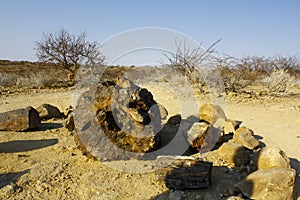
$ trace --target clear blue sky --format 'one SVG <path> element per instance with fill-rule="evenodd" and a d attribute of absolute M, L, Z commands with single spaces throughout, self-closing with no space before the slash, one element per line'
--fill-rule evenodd
<path fill-rule="evenodd" d="M 75 34 L 86 31 L 88 35 L 88 39 L 100 42 L 120 32 L 135 28 L 148 27 L 159 27 L 171 29 L 181 32 L 204 44 L 206 48 L 219 38 L 223 41 L 216 46 L 217 51 L 239 57 L 250 55 L 260 55 L 271 56 L 279 54 L 284 56 L 295 55 L 300 56 L 300 1 L 296 0 L 218 0 L 197 1 L 161 0 L 118 0 L 79 1 L 75 0 L 51 0 L 47 1 L 37 0 L 0 0 L 1 9 L 0 16 L 0 59 L 35 61 L 34 42 L 40 39 L 42 32 L 51 32 L 56 31 L 62 27 Z"/>

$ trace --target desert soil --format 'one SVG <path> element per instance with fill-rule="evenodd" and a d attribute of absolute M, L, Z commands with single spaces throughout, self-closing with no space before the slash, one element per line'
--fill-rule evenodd
<path fill-rule="evenodd" d="M 154 173 L 151 169 L 151 164 L 143 161 L 124 161 L 121 168 L 115 169 L 117 163 L 107 164 L 88 158 L 77 149 L 73 137 L 61 124 L 62 120 L 50 120 L 42 123 L 41 127 L 36 131 L 18 132 L 0 131 L 0 186 L 1 190 L 0 199 L 124 199 L 167 199 L 173 195 L 174 191 L 170 191 L 164 184 L 156 181 Z M 300 95 L 281 97 L 254 96 L 230 94 L 223 105 L 228 118 L 243 121 L 242 125 L 246 126 L 252 129 L 256 135 L 260 137 L 260 141 L 269 146 L 278 146 L 290 157 L 292 167 L 297 170 L 297 177 L 296 198 L 300 199 L 300 149 Z M 3 112 L 28 106 L 36 107 L 45 102 L 56 106 L 62 110 L 73 104 L 74 90 L 64 90 L 32 90 L 26 93 L 4 94 L 0 95 L 0 111 Z M 197 113 L 198 107 L 189 102 L 189 94 L 179 94 L 187 99 L 179 103 L 177 93 L 183 91 L 174 91 L 164 87 L 159 87 L 154 84 L 144 84 L 153 94 L 155 99 L 167 108 L 170 116 L 183 112 L 183 106 L 187 115 Z M 184 199 L 226 199 L 219 196 L 226 187 L 236 183 L 236 178 L 223 174 L 216 167 L 212 175 L 212 185 L 210 189 L 191 190 L 185 191 L 180 194 Z M 133 172 L 139 171 L 141 166 L 145 169 L 143 173 Z"/>

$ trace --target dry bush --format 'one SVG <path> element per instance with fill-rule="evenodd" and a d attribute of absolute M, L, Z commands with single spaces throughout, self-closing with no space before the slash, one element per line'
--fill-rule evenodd
<path fill-rule="evenodd" d="M 300 73 L 300 63 L 296 57 L 284 57 L 280 56 L 270 57 L 261 57 L 255 56 L 247 57 L 240 59 L 235 58 L 230 56 L 226 56 L 218 60 L 218 68 L 220 73 L 224 80 L 225 85 L 225 89 L 228 91 L 238 92 L 242 92 L 245 87 L 250 86 L 254 83 L 261 82 L 264 78 L 269 76 L 275 71 L 282 69 L 289 73 L 299 77 Z"/>
<path fill-rule="evenodd" d="M 0 86 L 3 87 L 9 87 L 14 85 L 16 81 L 16 78 L 10 75 L 12 74 L 9 73 L 4 71 L 0 71 Z"/>
<path fill-rule="evenodd" d="M 171 54 L 164 54 L 167 59 L 169 63 L 162 63 L 165 65 L 169 66 L 184 76 L 189 83 L 193 86 L 197 88 L 202 92 L 207 92 L 208 86 L 212 87 L 213 86 L 220 85 L 216 77 L 214 77 L 212 71 L 214 71 L 215 63 L 214 65 L 215 57 L 215 51 L 214 46 L 221 41 L 219 40 L 214 43 L 205 51 L 200 45 L 198 48 L 190 48 L 186 46 L 185 42 L 176 42 L 176 52 Z"/>
<path fill-rule="evenodd" d="M 292 81 L 286 81 L 290 79 L 294 80 L 287 75 L 291 75 L 300 78 L 300 63 L 296 56 L 286 57 L 280 56 L 268 57 L 250 56 L 241 59 L 226 55 L 222 57 L 217 57 L 214 47 L 219 41 L 210 46 L 206 51 L 201 48 L 190 48 L 186 47 L 185 43 L 176 43 L 177 51 L 173 54 L 169 54 L 165 55 L 170 63 L 166 65 L 171 67 L 183 75 L 191 85 L 195 86 L 200 89 L 201 92 L 206 92 L 212 88 L 221 88 L 220 84 L 222 84 L 226 92 L 232 91 L 241 93 L 249 90 L 248 86 L 261 83 L 265 78 L 270 76 L 272 80 L 268 80 L 268 87 L 270 91 L 278 91 L 285 92 L 289 90 Z M 282 88 L 275 86 L 279 81 L 283 81 Z"/>
<path fill-rule="evenodd" d="M 268 90 L 271 94 L 274 93 L 290 93 L 295 85 L 296 80 L 294 76 L 292 76 L 289 74 L 287 69 L 277 69 L 279 70 L 275 70 L 269 75 L 271 76 L 266 77 L 263 81 L 266 85 Z"/>

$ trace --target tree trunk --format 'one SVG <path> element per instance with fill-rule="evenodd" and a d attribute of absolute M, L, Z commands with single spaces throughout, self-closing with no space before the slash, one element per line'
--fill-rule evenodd
<path fill-rule="evenodd" d="M 11 131 L 24 131 L 30 129 L 36 128 L 41 123 L 38 112 L 32 107 L 27 107 L 27 108 L 10 111 L 4 113 L 0 113 L 0 130 Z"/>
<path fill-rule="evenodd" d="M 68 71 L 68 84 L 69 86 L 73 86 L 75 83 L 75 75 L 73 71 Z"/>

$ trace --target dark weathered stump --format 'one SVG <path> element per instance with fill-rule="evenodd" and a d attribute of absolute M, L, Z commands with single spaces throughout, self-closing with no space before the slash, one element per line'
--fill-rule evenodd
<path fill-rule="evenodd" d="M 27 108 L 10 111 L 4 113 L 0 113 L 0 130 L 11 131 L 24 131 L 26 130 L 35 128 L 40 125 L 41 122 L 39 116 L 38 112 L 32 107 L 25 107 Z"/>
<path fill-rule="evenodd" d="M 208 188 L 210 185 L 210 180 L 212 167 L 212 163 L 197 160 L 191 157 L 171 157 L 165 156 L 167 157 L 160 157 L 158 160 L 158 166 L 155 172 L 157 181 L 164 181 L 166 185 L 169 189 L 191 189 Z M 168 167 L 163 166 L 168 163 Z"/>
<path fill-rule="evenodd" d="M 143 157 L 146 153 L 154 151 L 158 148 L 159 142 L 159 137 L 157 133 L 161 130 L 161 121 L 159 108 L 154 100 L 152 95 L 149 91 L 134 84 L 122 75 L 114 74 L 117 76 L 108 78 L 104 75 L 96 88 L 90 88 L 90 90 L 82 95 L 79 99 L 75 112 L 76 141 L 80 149 L 86 153 L 102 161 L 136 158 Z M 111 73 L 109 67 L 105 73 Z"/>

